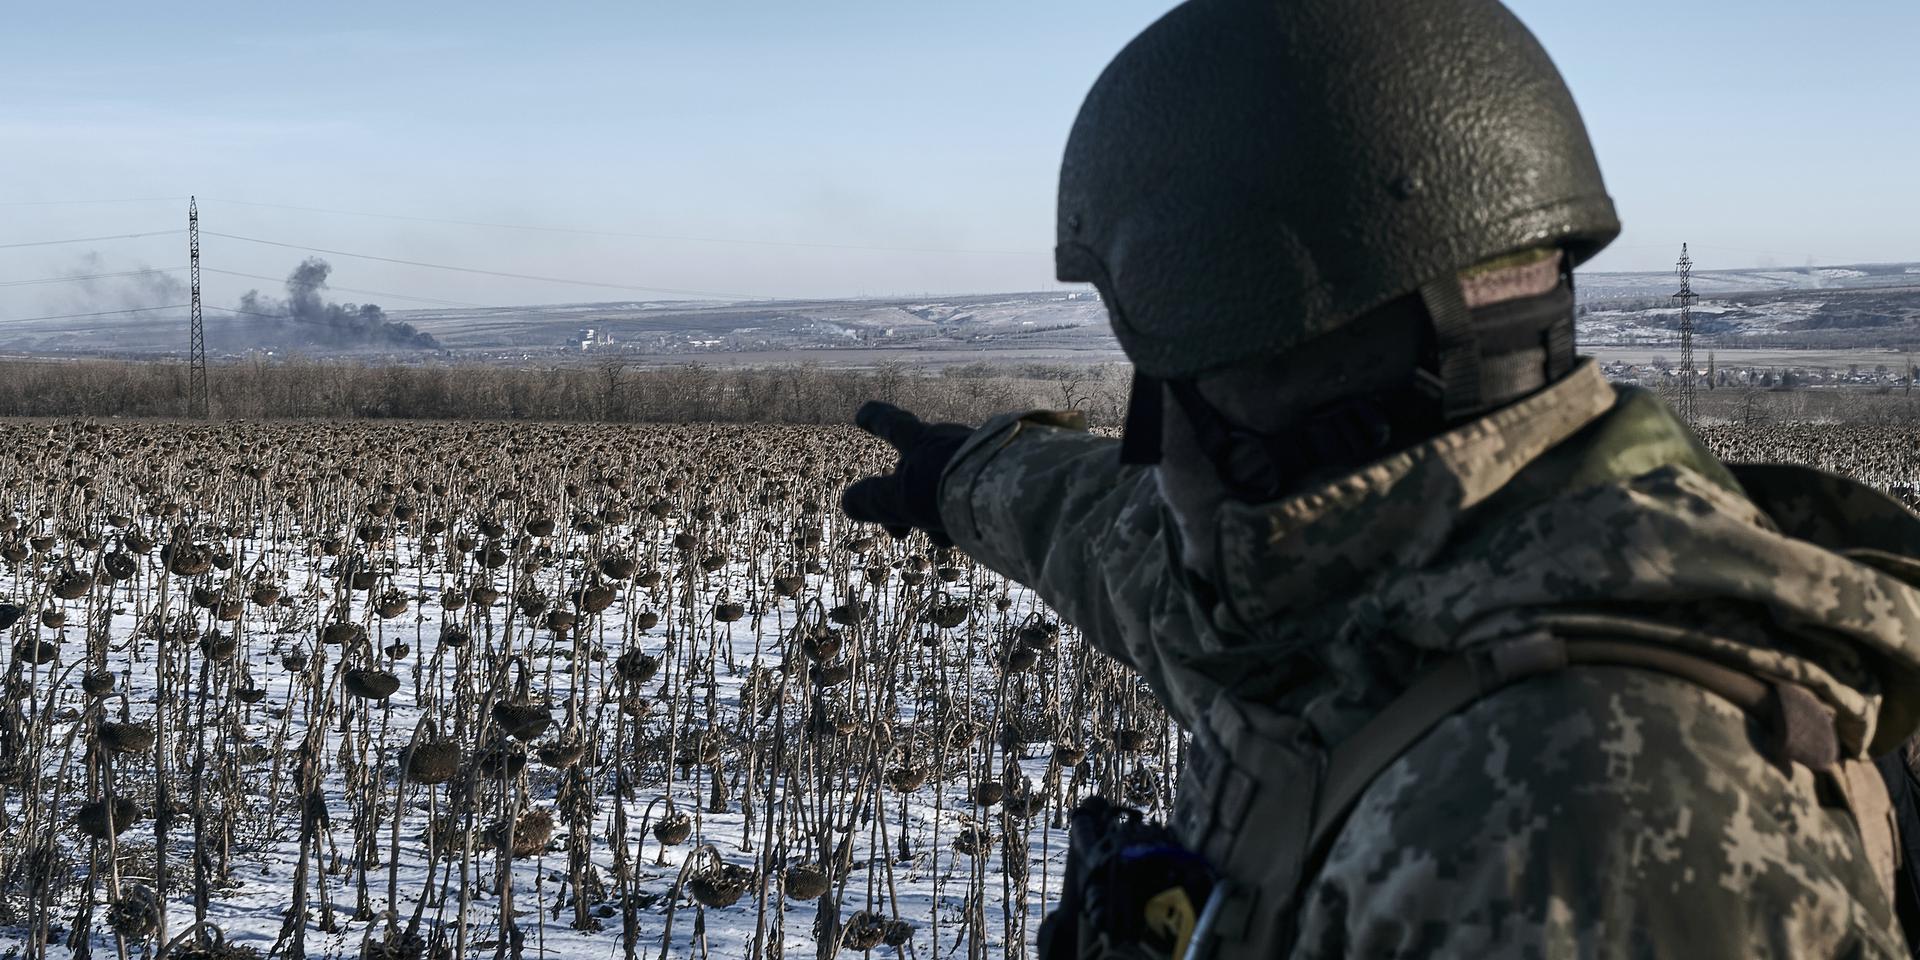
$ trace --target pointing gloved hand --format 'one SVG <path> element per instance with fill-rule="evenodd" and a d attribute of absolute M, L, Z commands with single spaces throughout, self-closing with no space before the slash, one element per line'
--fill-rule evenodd
<path fill-rule="evenodd" d="M 937 546 L 952 546 L 939 511 L 939 485 L 945 467 L 974 428 L 952 423 L 927 424 L 909 412 L 886 402 L 868 401 L 857 411 L 855 422 L 862 429 L 890 443 L 901 455 L 891 475 L 864 478 L 847 487 L 842 498 L 842 509 L 852 520 L 879 523 L 895 538 L 906 537 L 914 527 L 926 531 Z"/>

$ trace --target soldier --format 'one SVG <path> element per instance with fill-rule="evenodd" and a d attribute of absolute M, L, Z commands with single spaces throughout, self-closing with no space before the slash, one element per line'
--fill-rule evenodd
<path fill-rule="evenodd" d="M 1496 0 L 1190 0 L 1148 29 L 1111 63 L 1086 100 L 1067 147 L 1059 191 L 1059 278 L 1095 284 L 1136 374 L 1123 439 L 1101 439 L 1050 413 L 1006 414 L 978 428 L 924 424 L 882 403 L 863 407 L 859 422 L 899 448 L 897 471 L 849 486 L 843 508 L 900 534 L 917 527 L 1034 589 L 1097 646 L 1140 671 L 1194 740 L 1172 827 L 1218 876 L 1190 942 L 1194 957 L 1438 956 L 1905 956 L 1891 898 L 1895 851 L 1887 793 L 1871 762 L 1920 726 L 1920 521 L 1880 494 L 1810 469 L 1723 465 L 1650 393 L 1611 385 L 1573 349 L 1572 271 L 1619 230 L 1573 99 L 1534 37 Z"/>

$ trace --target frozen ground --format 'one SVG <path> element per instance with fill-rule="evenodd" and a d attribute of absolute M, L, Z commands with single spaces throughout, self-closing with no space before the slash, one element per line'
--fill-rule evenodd
<path fill-rule="evenodd" d="M 1028 594 L 960 557 L 945 580 L 923 544 L 868 543 L 830 513 L 802 514 L 787 502 L 696 520 L 698 502 L 719 490 L 685 488 L 668 517 L 634 519 L 589 534 L 511 532 L 497 540 L 512 561 L 493 572 L 476 559 L 487 549 L 450 560 L 446 546 L 491 510 L 423 496 L 416 516 L 365 548 L 370 590 L 349 590 L 339 560 L 316 545 L 365 523 L 346 513 L 321 532 L 294 527 L 292 511 L 266 510 L 202 545 L 233 559 L 232 570 L 166 573 L 161 544 L 135 555 L 123 530 L 101 526 L 101 544 L 56 541 L 47 552 L 4 564 L 0 593 L 29 611 L 10 632 L 28 768 L 40 773 L 7 789 L 8 835 L 15 845 L 53 836 L 60 851 L 41 914 L 17 882 L 11 885 L 0 955 L 31 955 L 35 924 L 50 934 L 45 956 L 64 957 L 89 887 L 96 902 L 85 950 L 113 952 L 107 908 L 138 885 L 153 886 L 156 820 L 143 816 L 114 843 L 94 845 L 70 825 L 73 808 L 105 790 L 88 771 L 86 745 L 101 720 L 145 723 L 159 735 L 154 750 L 117 755 L 111 788 L 153 812 L 157 767 L 173 790 L 165 927 L 170 937 L 195 923 L 195 831 L 208 852 L 209 873 L 230 864 L 230 881 L 206 887 L 205 916 L 231 943 L 281 955 L 358 956 L 382 948 L 391 927 L 416 929 L 432 950 L 469 956 L 815 956 L 822 902 L 780 896 L 784 867 L 807 862 L 837 864 L 826 902 L 844 926 L 858 910 L 907 922 L 912 934 L 877 951 L 910 958 L 1020 956 L 1058 890 L 1066 832 L 1057 826 L 1075 797 L 1108 788 L 1155 804 L 1167 799 L 1167 726 L 1131 683 L 1085 654 L 1072 633 L 1037 641 L 1031 664 L 1009 665 L 1023 629 L 1048 616 Z M 479 758 L 498 738 L 491 709 L 504 699 L 548 706 L 553 728 L 529 741 L 525 771 L 503 783 L 487 778 Z M 424 716 L 462 747 L 461 776 L 438 787 L 402 777 L 404 751 Z M 682 868 L 696 850 L 751 871 L 732 906 L 704 907 L 689 897 Z M 48 593 L 65 576 L 62 555 L 95 570 L 102 555 L 134 555 L 131 578 L 64 601 Z M 551 840 L 508 862 L 487 829 L 543 810 L 554 818 Z M 305 915 L 286 921 L 302 880 L 301 758 L 311 763 L 325 822 L 305 839 Z M 602 612 L 579 607 L 579 625 L 562 635 L 546 618 L 583 584 L 614 588 Z M 864 604 L 864 615 L 833 625 L 843 651 L 816 662 L 802 651 L 829 609 Z M 238 623 L 195 604 L 191 589 L 238 599 L 259 585 L 277 586 L 280 600 L 239 604 Z M 388 700 L 345 692 L 347 667 L 391 671 L 400 687 Z M 429 873 L 429 826 L 436 814 L 471 813 L 472 832 L 445 831 L 431 842 L 462 850 Z M 690 839 L 669 846 L 652 832 L 668 804 L 692 818 Z M 89 698 L 76 679 L 104 665 L 127 697 Z M 573 774 L 548 767 L 537 748 L 585 747 Z M 659 660 L 646 682 L 627 681 L 618 665 L 630 651 Z M 773 588 L 773 575 L 818 563 L 787 600 Z M 444 607 L 488 582 L 501 591 L 492 606 Z M 323 642 L 325 624 L 358 623 L 367 633 L 342 645 Z M 1077 768 L 1057 763 L 1054 745 L 1071 737 L 1089 750 Z M 38 665 L 22 652 L 30 636 L 58 645 L 58 658 Z M 428 537 L 419 528 L 427 512 L 458 516 L 453 531 Z M 211 629 L 238 640 L 224 661 L 196 639 Z M 607 556 L 638 561 L 633 579 L 601 577 Z M 889 782 L 903 766 L 928 776 L 904 793 Z M 976 803 L 984 784 L 1031 803 Z M 1144 745 L 1113 745 L 1114 723 L 1130 724 Z M 955 849 L 967 829 L 989 832 L 971 854 Z M 388 619 L 370 608 L 404 598 L 407 609 Z M 539 594 L 551 610 L 530 615 L 520 597 Z M 35 623 L 38 611 L 64 611 L 63 627 Z M 821 667 L 846 666 L 849 679 L 823 680 Z M 716 617 L 716 606 L 737 601 L 739 620 Z M 621 712 L 635 698 L 648 702 L 638 720 Z M 31 859 L 0 853 L 0 873 Z M 459 646 L 441 639 L 456 627 L 472 638 Z M 675 535 L 695 538 L 698 549 L 680 549 Z"/>

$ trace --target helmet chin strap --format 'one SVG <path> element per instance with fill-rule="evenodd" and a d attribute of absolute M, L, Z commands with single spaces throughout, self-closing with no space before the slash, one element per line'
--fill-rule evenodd
<path fill-rule="evenodd" d="M 1459 423 L 1526 395 L 1566 375 L 1574 364 L 1573 275 L 1563 261 L 1558 285 L 1543 293 L 1468 309 L 1458 278 L 1452 276 L 1424 285 L 1419 292 L 1434 338 L 1433 370 L 1415 373 L 1425 374 L 1447 425 Z"/>
<path fill-rule="evenodd" d="M 1431 374 L 1437 379 L 1442 420 L 1451 423 L 1476 411 L 1482 406 L 1480 348 L 1472 314 L 1466 304 L 1458 277 L 1450 273 L 1421 287 L 1418 293 L 1427 313 L 1434 342 L 1437 369 Z"/>
<path fill-rule="evenodd" d="M 1574 365 L 1572 273 L 1563 269 L 1560 284 L 1544 294 L 1468 309 L 1457 277 L 1431 283 L 1418 292 L 1433 337 L 1428 360 L 1400 387 L 1336 398 L 1268 433 L 1239 425 L 1203 395 L 1195 380 L 1160 380 L 1135 372 L 1121 450 L 1123 464 L 1160 463 L 1164 409 L 1162 385 L 1173 395 L 1197 444 L 1230 494 L 1244 502 L 1261 502 L 1284 495 L 1312 476 L 1355 469 L 1531 393 L 1564 376 Z"/>

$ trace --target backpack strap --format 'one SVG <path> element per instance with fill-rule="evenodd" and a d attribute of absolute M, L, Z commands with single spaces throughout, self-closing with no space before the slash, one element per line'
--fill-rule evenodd
<path fill-rule="evenodd" d="M 1758 676 L 1676 649 L 1651 636 L 1637 640 L 1607 635 L 1575 618 L 1566 624 L 1571 638 L 1543 629 L 1489 643 L 1443 660 L 1352 735 L 1325 752 L 1318 776 L 1286 765 L 1312 753 L 1300 739 L 1306 732 L 1256 706 L 1221 697 L 1195 732 L 1195 753 L 1183 777 L 1175 824 L 1184 841 L 1204 856 L 1221 874 L 1195 928 L 1187 960 L 1234 960 L 1270 956 L 1291 936 L 1290 919 L 1301 885 L 1316 874 L 1356 803 L 1376 777 L 1441 722 L 1513 683 L 1576 666 L 1615 666 L 1655 671 L 1696 685 L 1728 701 L 1762 723 L 1765 756 L 1784 771 L 1796 763 L 1810 769 L 1842 800 L 1858 827 L 1867 858 L 1891 903 L 1896 860 L 1894 810 L 1876 768 L 1852 746 L 1844 751 L 1833 712 L 1802 685 Z M 1271 827 L 1310 810 L 1312 818 L 1304 836 Z"/>
<path fill-rule="evenodd" d="M 1628 640 L 1562 639 L 1542 631 L 1493 643 L 1441 663 L 1331 752 L 1314 807 L 1307 862 L 1312 866 L 1321 862 L 1358 799 L 1381 772 L 1443 720 L 1512 683 L 1575 665 L 1618 666 L 1650 670 L 1693 683 L 1719 696 L 1760 720 L 1768 732 L 1767 757 L 1784 770 L 1797 762 L 1830 780 L 1858 823 L 1867 854 L 1890 892 L 1896 856 L 1890 801 L 1870 760 L 1843 756 L 1832 712 L 1804 687 L 1786 681 L 1768 680 L 1673 648 Z"/>

